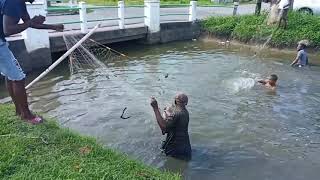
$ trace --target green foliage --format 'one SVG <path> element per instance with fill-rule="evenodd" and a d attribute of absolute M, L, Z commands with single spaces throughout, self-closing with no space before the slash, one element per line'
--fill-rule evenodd
<path fill-rule="evenodd" d="M 74 133 L 67 129 L 62 129 L 53 121 L 47 121 L 43 124 L 34 126 L 24 122 L 14 115 L 13 106 L 9 105 L 0 105 L 0 179 L 109 179 L 125 179 L 129 180 L 134 179 L 180 179 L 179 175 L 166 172 L 162 172 L 153 168 L 145 166 L 141 163 L 131 159 L 124 155 L 117 153 L 112 150 L 104 148 L 100 145 L 92 138 L 84 137 Z"/>
<path fill-rule="evenodd" d="M 202 22 L 202 28 L 215 35 L 220 36 L 228 37 L 231 36 L 231 35 L 234 30 L 234 29 L 238 23 L 240 18 L 235 16 L 230 16 L 228 17 L 211 17 L 206 20 Z"/>
<path fill-rule="evenodd" d="M 287 29 L 277 28 L 277 26 L 267 26 L 266 21 L 267 15 L 263 14 L 260 16 L 251 15 L 241 16 L 237 18 L 233 17 L 211 17 L 203 21 L 202 24 L 203 29 L 213 34 L 227 37 L 231 36 L 235 39 L 244 42 L 251 42 L 262 43 L 271 37 L 269 44 L 273 47 L 291 47 L 296 46 L 297 42 L 303 39 L 308 39 L 311 43 L 311 47 L 320 47 L 320 17 L 306 14 L 302 14 L 297 12 L 290 12 L 288 16 L 288 25 Z"/>

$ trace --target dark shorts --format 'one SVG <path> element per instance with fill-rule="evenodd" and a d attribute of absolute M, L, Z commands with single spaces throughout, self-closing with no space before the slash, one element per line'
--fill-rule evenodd
<path fill-rule="evenodd" d="M 288 15 L 289 9 L 281 9 L 280 12 L 280 18 L 284 20 L 288 20 Z"/>

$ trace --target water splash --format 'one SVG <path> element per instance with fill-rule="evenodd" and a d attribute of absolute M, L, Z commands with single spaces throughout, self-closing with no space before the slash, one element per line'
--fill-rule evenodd
<path fill-rule="evenodd" d="M 248 90 L 254 87 L 255 83 L 255 79 L 251 78 L 246 78 L 240 77 L 238 78 L 230 79 L 224 82 L 226 86 L 231 92 L 236 93 L 240 91 Z"/>

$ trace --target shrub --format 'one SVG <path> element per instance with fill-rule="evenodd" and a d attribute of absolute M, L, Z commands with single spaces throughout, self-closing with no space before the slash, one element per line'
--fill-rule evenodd
<path fill-rule="evenodd" d="M 262 14 L 261 16 L 249 15 L 242 16 L 236 17 L 212 17 L 207 19 L 202 22 L 203 29 L 215 35 L 227 37 L 231 36 L 235 39 L 244 42 L 251 42 L 264 43 L 267 39 L 271 38 L 269 44 L 273 47 L 291 47 L 296 46 L 297 42 L 303 39 L 308 39 L 310 42 L 312 47 L 320 47 L 320 17 L 306 14 L 302 14 L 297 12 L 290 12 L 288 16 L 288 25 L 287 29 L 278 29 L 277 26 L 267 26 L 266 23 L 267 14 Z"/>
<path fill-rule="evenodd" d="M 229 17 L 211 17 L 205 21 L 202 22 L 202 27 L 208 31 L 209 32 L 217 36 L 222 36 L 227 37 L 231 36 L 231 35 L 239 20 L 239 17 L 231 16 Z"/>

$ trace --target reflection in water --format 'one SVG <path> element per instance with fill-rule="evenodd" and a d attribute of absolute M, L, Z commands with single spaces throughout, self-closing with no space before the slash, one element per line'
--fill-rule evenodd
<path fill-rule="evenodd" d="M 111 62 L 106 62 L 108 69 L 83 72 L 70 77 L 67 66 L 62 66 L 30 90 L 32 109 L 55 117 L 64 125 L 85 134 L 95 136 L 101 142 L 110 147 L 117 149 L 153 166 L 182 173 L 186 179 L 252 180 L 259 179 L 318 179 L 320 164 L 319 154 L 320 150 L 320 112 L 318 106 L 320 102 L 320 91 L 319 67 L 313 67 L 309 69 L 295 69 L 288 66 L 291 56 L 271 56 L 267 58 L 254 56 L 242 49 L 220 49 L 211 43 L 201 42 L 186 42 L 147 47 L 132 46 L 121 50 L 131 56 L 133 60 L 122 60 Z M 149 96 L 155 96 L 162 102 L 161 107 L 171 102 L 177 91 L 184 91 L 189 97 L 190 125 L 189 129 L 193 150 L 193 158 L 189 163 L 165 157 L 159 150 L 161 139 L 160 131 L 153 116 L 149 101 Z M 265 77 L 273 73 L 279 75 L 279 86 L 276 93 L 255 84 L 256 80 Z M 124 107 L 128 107 L 127 114 L 131 119 L 121 119 L 120 116 Z"/>

